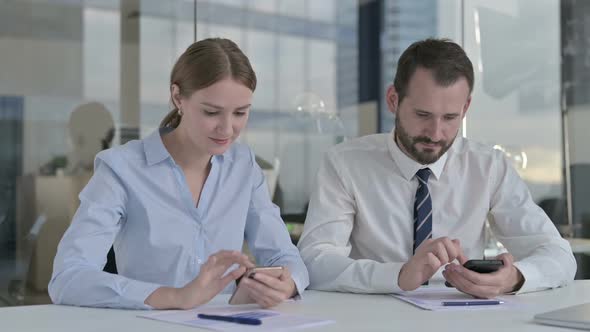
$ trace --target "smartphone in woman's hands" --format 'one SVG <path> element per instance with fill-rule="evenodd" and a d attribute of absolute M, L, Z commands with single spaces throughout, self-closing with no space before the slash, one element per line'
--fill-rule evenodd
<path fill-rule="evenodd" d="M 263 273 L 276 278 L 279 278 L 283 272 L 283 267 L 277 266 L 279 267 L 257 267 L 249 269 L 244 273 L 243 277 L 237 280 L 237 286 L 229 300 L 229 304 L 235 305 L 242 304 L 246 304 L 255 303 L 255 300 L 251 298 L 248 294 L 247 290 L 243 287 L 241 287 L 241 282 L 242 278 L 251 278 L 257 273 Z"/>

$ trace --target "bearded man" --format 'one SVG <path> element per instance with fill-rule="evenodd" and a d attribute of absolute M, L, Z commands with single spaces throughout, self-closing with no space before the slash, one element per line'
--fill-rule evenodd
<path fill-rule="evenodd" d="M 428 39 L 413 43 L 400 57 L 394 81 L 388 89 L 386 98 L 389 111 L 395 115 L 395 129 L 390 133 L 365 136 L 335 146 L 326 155 L 317 175 L 316 188 L 312 194 L 304 229 L 298 245 L 310 275 L 310 288 L 331 291 L 367 293 L 388 293 L 414 290 L 427 282 L 446 281 L 461 291 L 484 299 L 507 293 L 520 293 L 564 286 L 573 280 L 576 270 L 576 263 L 569 243 L 562 238 L 544 211 L 534 203 L 526 185 L 501 152 L 458 136 L 461 124 L 469 108 L 474 81 L 473 66 L 463 49 L 453 41 L 442 39 Z M 495 272 L 486 274 L 474 272 L 462 266 L 467 259 L 481 259 L 484 255 L 486 222 L 488 218 L 495 235 L 508 251 L 497 257 L 504 265 Z"/>

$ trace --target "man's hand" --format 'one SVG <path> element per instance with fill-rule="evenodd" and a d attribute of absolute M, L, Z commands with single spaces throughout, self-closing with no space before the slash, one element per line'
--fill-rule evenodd
<path fill-rule="evenodd" d="M 423 242 L 417 249 L 415 254 L 402 268 L 399 274 L 398 280 L 398 284 L 401 289 L 405 291 L 415 290 L 431 277 L 440 267 L 457 259 L 462 265 L 466 259 L 462 251 L 459 240 L 455 239 L 452 240 L 446 237 L 436 239 L 429 239 Z"/>
<path fill-rule="evenodd" d="M 448 264 L 443 273 L 444 278 L 456 288 L 461 291 L 479 298 L 492 298 L 499 295 L 516 291 L 521 288 L 524 282 L 524 278 L 520 271 L 513 265 L 513 256 L 507 253 L 498 256 L 496 259 L 501 259 L 505 265 L 497 271 L 484 274 L 475 272 L 467 269 L 462 266 L 455 264 Z"/>

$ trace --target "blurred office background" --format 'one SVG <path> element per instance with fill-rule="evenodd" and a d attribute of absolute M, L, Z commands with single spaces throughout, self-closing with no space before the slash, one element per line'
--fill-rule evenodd
<path fill-rule="evenodd" d="M 588 278 L 587 243 L 590 234 L 590 134 L 586 128 L 590 122 L 590 2 L 570 0 L 101 0 L 0 0 L 0 305 L 47 302 L 46 290 L 56 246 L 77 207 L 77 195 L 92 173 L 92 156 L 102 149 L 150 134 L 169 110 L 169 72 L 178 55 L 193 41 L 208 37 L 226 37 L 236 41 L 251 60 L 259 79 L 248 129 L 241 139 L 253 148 L 267 176 L 274 199 L 296 241 L 303 222 L 315 173 L 324 152 L 332 145 L 352 137 L 391 130 L 394 121 L 382 98 L 392 80 L 398 56 L 413 41 L 431 36 L 451 38 L 463 46 L 475 65 L 476 79 L 473 102 L 460 134 L 503 150 L 529 186 L 535 201 L 543 207 L 564 236 L 582 238 L 574 242 L 580 267 L 578 278 Z"/>

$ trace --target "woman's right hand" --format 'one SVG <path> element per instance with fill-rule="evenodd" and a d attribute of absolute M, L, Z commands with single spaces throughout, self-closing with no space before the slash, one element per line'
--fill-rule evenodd
<path fill-rule="evenodd" d="M 189 309 L 206 303 L 218 294 L 231 282 L 235 280 L 244 274 L 247 268 L 251 268 L 255 266 L 246 255 L 238 251 L 234 251 L 222 250 L 210 256 L 206 262 L 202 267 L 198 276 L 182 288 L 172 288 L 162 287 L 153 292 L 146 300 L 145 303 L 157 309 L 168 309 L 172 308 Z M 235 264 L 239 265 L 238 268 L 228 273 L 228 269 Z"/>

